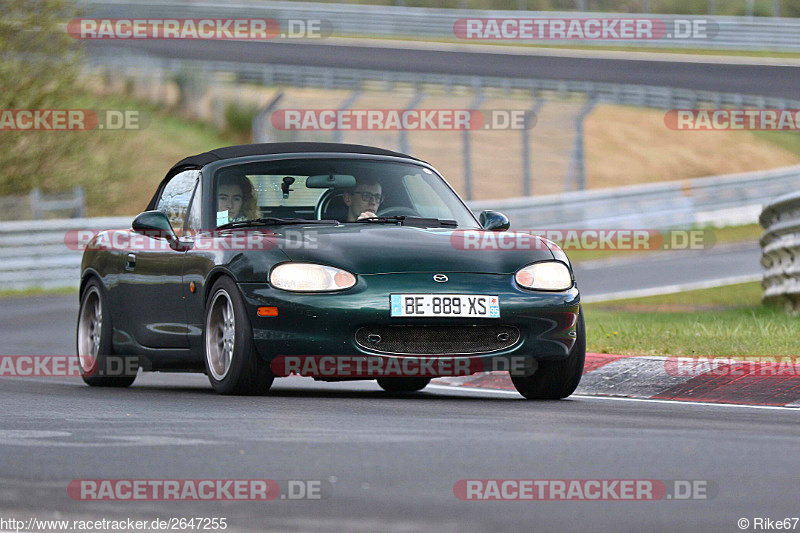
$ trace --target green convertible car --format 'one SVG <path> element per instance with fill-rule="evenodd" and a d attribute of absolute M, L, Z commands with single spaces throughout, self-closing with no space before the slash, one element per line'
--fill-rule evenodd
<path fill-rule="evenodd" d="M 579 294 L 569 260 L 561 249 L 543 238 L 510 231 L 507 217 L 487 210 L 477 218 L 431 165 L 407 155 L 365 146 L 322 143 L 277 143 L 227 147 L 183 159 L 168 172 L 145 211 L 135 218 L 130 229 L 98 232 L 84 248 L 76 345 L 85 382 L 94 386 L 129 386 L 139 370 L 205 372 L 215 390 L 223 394 L 258 394 L 268 390 L 276 377 L 298 374 L 330 381 L 374 378 L 387 391 L 406 392 L 423 389 L 433 377 L 507 370 L 520 394 L 531 399 L 558 399 L 571 395 L 581 379 L 585 355 L 585 332 Z"/>

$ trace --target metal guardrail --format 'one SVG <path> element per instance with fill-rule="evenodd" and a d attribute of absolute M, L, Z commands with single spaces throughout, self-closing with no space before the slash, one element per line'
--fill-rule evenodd
<path fill-rule="evenodd" d="M 599 189 L 553 195 L 501 200 L 482 200 L 469 203 L 475 213 L 485 209 L 500 210 L 512 220 L 512 227 L 529 229 L 590 228 L 609 229 L 618 228 L 661 229 L 713 225 L 719 226 L 755 223 L 764 204 L 788 190 L 800 189 L 800 165 L 772 170 L 605 189 Z"/>
<path fill-rule="evenodd" d="M 763 301 L 774 303 L 782 303 L 789 311 L 800 312 L 800 192 L 795 192 L 780 197 L 767 204 L 760 216 L 760 224 L 766 230 L 760 241 L 762 249 L 761 263 L 764 268 L 762 286 L 764 290 Z"/>
<path fill-rule="evenodd" d="M 83 217 L 85 211 L 86 203 L 84 187 L 80 185 L 74 187 L 69 196 L 62 193 L 50 194 L 49 195 L 42 193 L 40 189 L 36 188 L 31 191 L 31 201 L 32 219 L 37 220 L 43 218 L 43 214 L 47 212 L 60 211 L 72 211 L 77 218 Z"/>
<path fill-rule="evenodd" d="M 152 0 L 132 3 L 127 0 L 80 0 L 78 4 L 84 11 L 84 16 L 112 18 L 222 18 L 248 17 L 272 18 L 282 22 L 288 19 L 317 20 L 327 21 L 332 27 L 333 35 L 406 38 L 456 39 L 452 28 L 458 19 L 469 18 L 657 18 L 670 25 L 674 20 L 688 21 L 714 21 L 718 27 L 718 34 L 710 39 L 598 40 L 567 41 L 535 40 L 542 44 L 580 44 L 600 47 L 607 46 L 632 45 L 655 48 L 684 48 L 795 51 L 800 50 L 800 20 L 787 18 L 654 15 L 607 13 L 477 10 L 298 2 L 267 2 L 256 0 L 240 0 L 235 3 L 213 3 L 175 0 Z M 473 40 L 465 40 L 461 42 L 482 42 Z"/>
<path fill-rule="evenodd" d="M 77 185 L 72 190 L 53 193 L 45 193 L 35 187 L 29 194 L 23 195 L 0 196 L 0 220 L 20 220 L 30 218 L 34 220 L 44 219 L 46 214 L 54 213 L 58 216 L 70 216 L 78 218 L 84 216 L 86 205 L 85 191 L 83 186 Z"/>
<path fill-rule="evenodd" d="M 714 223 L 718 225 L 755 222 L 762 204 L 780 192 L 800 188 L 800 165 L 778 170 L 602 190 L 581 191 L 557 195 L 506 200 L 490 200 L 468 203 L 476 213 L 484 209 L 497 209 L 508 215 L 512 222 L 512 228 L 527 229 L 591 228 L 603 229 L 626 228 L 652 229 L 688 227 Z M 130 227 L 132 217 L 0 222 L 0 290 L 17 290 L 35 287 L 52 288 L 78 286 L 82 251 L 66 245 L 65 238 L 70 230 L 100 230 Z M 795 246 L 800 247 L 800 228 L 796 227 L 800 219 L 800 195 L 794 203 Z M 795 263 L 794 290 L 800 295 L 800 270 Z M 781 225 L 776 222 L 774 230 L 776 236 L 783 235 Z M 781 217 L 789 210 L 781 210 Z"/>
<path fill-rule="evenodd" d="M 133 217 L 106 217 L 104 218 L 81 218 L 26 221 L 0 222 L 0 291 L 11 290 L 20 290 L 37 287 L 50 288 L 78 287 L 79 282 L 82 251 L 69 247 L 66 241 L 68 233 L 72 230 L 100 230 L 129 228 Z"/>

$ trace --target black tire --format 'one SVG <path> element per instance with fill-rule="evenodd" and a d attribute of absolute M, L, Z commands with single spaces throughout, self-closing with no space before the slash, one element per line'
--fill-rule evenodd
<path fill-rule="evenodd" d="M 562 360 L 550 361 L 539 361 L 537 370 L 530 376 L 511 376 L 512 381 L 518 392 L 528 399 L 554 400 L 568 397 L 575 391 L 582 377 L 586 351 L 586 341 L 585 326 L 582 308 L 580 308 L 576 326 L 576 341 L 568 357 Z"/>
<path fill-rule="evenodd" d="M 104 289 L 98 279 L 91 279 L 84 288 L 79 311 L 76 336 L 76 353 L 84 382 L 91 386 L 112 387 L 128 387 L 135 381 L 139 366 L 135 357 L 114 355 L 112 342 L 113 324 L 107 297 Z"/>
<path fill-rule="evenodd" d="M 213 388 L 217 393 L 225 395 L 257 395 L 267 393 L 273 382 L 274 376 L 268 363 L 260 357 L 254 345 L 252 329 L 243 299 L 234 281 L 224 275 L 216 281 L 210 291 L 205 311 L 203 336 L 206 373 Z M 233 340 L 226 343 L 225 336 L 226 329 L 233 332 Z M 232 326 L 224 319 L 232 311 L 233 321 Z M 230 356 L 229 361 L 225 356 L 226 352 Z M 224 314 L 222 308 L 223 303 L 226 310 Z"/>
<path fill-rule="evenodd" d="M 401 377 L 397 378 L 393 377 L 391 378 L 378 378 L 377 381 L 380 387 L 381 387 L 388 392 L 415 392 L 424 389 L 430 382 L 432 378 L 409 378 Z"/>

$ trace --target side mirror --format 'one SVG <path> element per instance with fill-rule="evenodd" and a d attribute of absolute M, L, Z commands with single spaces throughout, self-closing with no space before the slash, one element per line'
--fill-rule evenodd
<path fill-rule="evenodd" d="M 504 215 L 496 211 L 487 210 L 480 212 L 479 221 L 481 225 L 485 230 L 500 231 L 504 231 L 510 229 L 510 220 Z"/>
<path fill-rule="evenodd" d="M 162 211 L 155 210 L 141 213 L 132 221 L 132 229 L 138 233 L 154 238 L 165 238 L 173 250 L 180 251 L 184 251 L 188 248 L 186 244 L 179 240 L 171 225 L 166 215 Z"/>

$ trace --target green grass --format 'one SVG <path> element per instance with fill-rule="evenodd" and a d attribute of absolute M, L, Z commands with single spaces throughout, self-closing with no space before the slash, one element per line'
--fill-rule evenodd
<path fill-rule="evenodd" d="M 800 157 L 800 132 L 790 131 L 753 131 L 754 135 L 780 147 Z"/>
<path fill-rule="evenodd" d="M 77 298 L 77 288 L 56 288 L 50 289 L 34 288 L 19 290 L 0 290 L 0 299 L 16 298 L 23 297 L 49 296 L 52 295 L 73 295 Z"/>
<path fill-rule="evenodd" d="M 87 149 L 70 153 L 60 164 L 61 171 L 48 174 L 43 184 L 44 191 L 58 191 L 71 189 L 75 185 L 84 185 L 87 195 L 87 216 L 135 215 L 144 209 L 160 181 L 172 165 L 187 156 L 240 142 L 234 135 L 221 132 L 209 124 L 184 118 L 171 110 L 129 97 L 117 96 L 104 97 L 84 96 L 77 99 L 76 107 L 101 110 L 106 109 L 138 110 L 141 116 L 148 117 L 149 122 L 143 129 L 122 131 L 96 130 L 67 134 L 87 136 Z"/>
<path fill-rule="evenodd" d="M 761 305 L 760 301 L 762 290 L 758 282 L 659 296 L 585 305 L 587 329 L 587 348 L 589 352 L 618 354 L 703 356 L 708 355 L 732 356 L 736 355 L 773 356 L 781 355 L 794 356 L 800 355 L 800 338 L 797 333 L 800 326 L 800 317 L 788 315 L 781 308 Z"/>
<path fill-rule="evenodd" d="M 708 227 L 703 229 L 702 239 L 705 245 L 712 247 L 722 245 L 749 242 L 757 242 L 764 231 L 758 224 L 749 224 L 751 225 L 733 226 L 720 228 Z M 662 249 L 650 250 L 616 250 L 612 249 L 592 250 L 584 250 L 580 249 L 572 250 L 565 250 L 571 262 L 577 263 L 586 261 L 616 257 L 634 257 L 650 253 L 662 251 Z"/>

